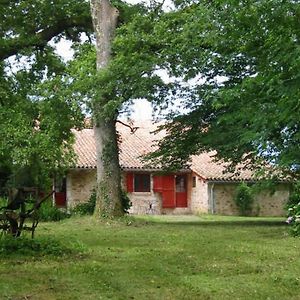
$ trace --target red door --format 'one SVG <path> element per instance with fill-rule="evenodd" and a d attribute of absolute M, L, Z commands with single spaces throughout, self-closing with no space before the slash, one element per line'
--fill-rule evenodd
<path fill-rule="evenodd" d="M 162 197 L 162 207 L 165 208 L 172 208 L 176 207 L 175 190 L 175 188 L 174 175 L 163 175 L 161 176 L 154 176 L 153 179 L 153 188 L 154 192 L 158 192 L 161 193 Z"/>
<path fill-rule="evenodd" d="M 163 192 L 162 193 L 162 207 L 165 208 L 172 208 L 176 207 L 175 193 L 174 189 L 175 191 L 174 175 L 169 175 L 167 176 L 163 176 L 162 181 Z"/>
<path fill-rule="evenodd" d="M 175 180 L 176 186 L 175 190 L 176 192 L 176 207 L 187 207 L 187 176 L 185 175 L 177 175 Z"/>

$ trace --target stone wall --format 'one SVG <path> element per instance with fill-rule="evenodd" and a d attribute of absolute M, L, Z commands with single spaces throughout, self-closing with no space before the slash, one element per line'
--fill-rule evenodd
<path fill-rule="evenodd" d="M 223 215 L 238 215 L 239 213 L 233 199 L 237 185 L 237 183 L 208 183 L 196 174 L 190 174 L 188 177 L 188 208 L 172 208 L 170 209 L 162 208 L 162 202 L 160 193 L 153 193 L 153 180 L 151 176 L 151 192 L 144 193 L 134 192 L 128 194 L 132 204 L 129 212 L 133 214 L 184 214 L 213 213 Z M 96 170 L 92 169 L 77 169 L 69 172 L 67 176 L 67 205 L 69 209 L 79 204 L 88 201 L 91 195 L 92 191 L 96 184 Z M 285 215 L 284 207 L 289 195 L 289 185 L 279 184 L 274 194 L 271 195 L 269 191 L 263 191 L 256 195 L 253 207 L 253 215 L 268 216 L 281 216 Z M 196 186 L 193 188 L 193 177 L 196 177 Z M 125 180 L 125 175 L 123 172 L 123 187 Z"/>
<path fill-rule="evenodd" d="M 252 215 L 263 216 L 285 216 L 284 206 L 289 196 L 289 185 L 279 184 L 273 194 L 269 190 L 262 191 L 255 195 L 253 206 Z M 235 204 L 233 199 L 235 194 L 236 188 L 238 184 L 236 183 L 229 184 L 225 183 L 223 184 L 219 183 L 213 185 L 213 193 L 212 198 L 214 202 L 214 213 L 222 215 L 238 215 L 239 212 Z M 208 185 L 211 187 L 211 184 Z"/>
<path fill-rule="evenodd" d="M 139 192 L 134 192 L 128 194 L 131 201 L 132 205 L 129 211 L 130 214 L 140 215 L 149 214 L 161 214 L 161 201 L 160 194 L 151 192 L 147 193 Z"/>
<path fill-rule="evenodd" d="M 207 213 L 209 212 L 209 208 L 208 203 L 209 205 L 208 198 L 208 186 L 206 182 L 201 178 L 195 174 L 192 174 L 192 177 L 195 177 L 196 182 L 196 186 L 194 188 L 191 184 L 191 212 L 194 214 L 203 213 Z"/>
<path fill-rule="evenodd" d="M 72 208 L 80 203 L 87 202 L 89 199 L 93 190 L 96 185 L 96 170 L 92 169 L 76 169 L 68 172 L 66 180 L 67 186 L 67 207 Z"/>
<path fill-rule="evenodd" d="M 189 175 L 187 175 L 187 191 L 188 189 L 187 198 L 187 203 L 188 207 L 163 208 L 162 207 L 162 199 L 160 193 L 153 192 L 153 178 L 151 175 L 151 183 L 150 192 L 133 192 L 128 194 L 130 199 L 132 203 L 132 206 L 129 211 L 132 214 L 168 214 L 175 215 L 190 214 L 191 212 L 190 208 L 191 202 L 191 195 L 190 191 L 192 182 L 191 183 L 192 177 Z M 123 175 L 123 181 L 125 181 L 125 175 Z M 174 196 L 175 198 L 175 193 Z"/>
<path fill-rule="evenodd" d="M 277 187 L 277 188 L 274 194 L 270 193 L 270 191 L 264 191 L 259 194 L 256 198 L 256 201 L 259 206 L 259 215 L 264 216 L 284 216 L 286 215 L 286 211 L 284 209 L 284 205 L 286 204 L 289 197 L 289 186 L 287 185 L 282 184 Z"/>
<path fill-rule="evenodd" d="M 136 192 L 128 193 L 128 195 L 132 204 L 131 208 L 129 209 L 129 213 L 132 214 L 138 215 L 151 214 L 161 214 L 162 207 L 161 206 L 162 201 L 159 193 L 154 193 L 153 190 L 153 178 L 151 175 L 151 179 L 150 192 Z M 125 189 L 125 181 L 126 173 L 123 172 L 122 177 L 122 184 Z"/>

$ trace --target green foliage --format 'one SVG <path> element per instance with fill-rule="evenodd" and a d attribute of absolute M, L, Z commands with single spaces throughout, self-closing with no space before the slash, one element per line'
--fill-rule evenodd
<path fill-rule="evenodd" d="M 254 198 L 252 189 L 246 183 L 242 182 L 242 183 L 238 185 L 235 196 L 234 197 L 234 201 L 240 213 L 240 215 L 245 216 L 250 215 L 252 211 Z"/>
<path fill-rule="evenodd" d="M 46 200 L 41 206 L 39 210 L 39 220 L 42 221 L 48 222 L 49 221 L 59 221 L 70 217 L 70 214 L 69 214 L 64 210 L 58 208 L 53 205 L 52 200 Z"/>
<path fill-rule="evenodd" d="M 121 192 L 121 198 L 122 208 L 124 212 L 124 213 L 128 213 L 128 211 L 132 205 L 131 201 L 130 200 L 126 191 L 122 189 Z"/>
<path fill-rule="evenodd" d="M 230 1 L 173 1 L 177 9 L 164 13 L 160 4 L 155 3 L 146 8 L 141 5 L 131 6 L 117 0 L 112 2 L 121 13 L 112 49 L 112 59 L 107 69 L 96 74 L 95 51 L 88 41 L 83 45 L 73 44 L 75 59 L 67 65 L 55 52 L 53 46 L 46 43 L 52 39 L 56 44 L 62 36 L 76 42 L 81 32 L 91 33 L 91 19 L 88 1 L 60 0 L 54 3 L 45 1 L 5 1 L 0 8 L 3 17 L 0 21 L 0 125 L 0 173 L 4 167 L 3 160 L 9 167 L 9 172 L 14 175 L 28 168 L 32 170 L 35 185 L 40 185 L 48 175 L 56 172 L 61 168 L 68 168 L 74 161 L 71 128 L 82 126 L 82 106 L 93 110 L 95 117 L 108 118 L 114 117 L 135 99 L 145 98 L 152 102 L 158 110 L 176 106 L 176 100 L 181 99 L 180 110 L 172 110 L 168 117 L 170 122 L 166 124 L 167 138 L 159 143 L 160 149 L 151 157 L 160 159 L 164 164 L 179 168 L 188 160 L 190 156 L 204 151 L 217 150 L 217 159 L 222 158 L 232 163 L 232 169 L 237 164 L 244 161 L 250 166 L 255 166 L 265 160 L 284 169 L 294 177 L 299 176 L 300 150 L 299 107 L 299 3 L 295 1 Z M 164 80 L 158 73 L 161 68 L 172 78 Z M 13 67 L 6 58 L 17 54 Z"/>
<path fill-rule="evenodd" d="M 292 206 L 298 204 L 300 201 L 300 181 L 299 181 L 295 183 L 294 184 L 292 187 L 290 195 L 289 194 L 288 206 Z"/>
<path fill-rule="evenodd" d="M 96 190 L 93 190 L 93 191 L 88 201 L 87 202 L 78 204 L 72 211 L 72 214 L 87 215 L 91 215 L 94 213 L 96 202 L 96 196 L 97 198 Z M 122 208 L 124 212 L 124 213 L 128 213 L 128 211 L 130 208 L 132 204 L 126 192 L 122 189 L 121 194 L 121 198 Z"/>
<path fill-rule="evenodd" d="M 268 161 L 284 170 L 293 177 L 299 176 L 299 146 L 300 142 L 299 117 L 299 87 L 298 83 L 299 55 L 299 3 L 294 1 L 232 1 L 228 3 L 221 0 L 210 2 L 179 1 L 177 10 L 164 13 L 150 14 L 146 16 L 137 16 L 117 31 L 113 49 L 116 54 L 111 65 L 111 85 L 115 79 L 120 85 L 116 89 L 125 100 L 143 96 L 163 109 L 170 104 L 169 124 L 165 126 L 167 133 L 166 139 L 159 143 L 160 148 L 152 158 L 159 157 L 161 163 L 179 168 L 191 155 L 206 151 L 217 150 L 217 158 L 231 162 L 232 170 L 239 162 L 247 162 L 249 167 L 261 165 L 263 161 Z M 163 81 L 156 73 L 159 68 L 163 69 L 171 78 L 170 82 Z M 181 101 L 179 111 L 173 108 L 179 97 Z M 133 89 L 125 89 L 126 83 Z"/>
<path fill-rule="evenodd" d="M 1 197 L 0 198 L 0 208 L 6 206 L 7 204 L 7 198 Z"/>
<path fill-rule="evenodd" d="M 76 206 L 72 211 L 72 214 L 87 215 L 91 215 L 94 213 L 96 201 L 96 192 L 94 189 L 88 201 L 84 203 L 81 203 L 77 205 Z"/>
<path fill-rule="evenodd" d="M 287 207 L 288 217 L 286 222 L 291 226 L 291 227 L 290 231 L 293 236 L 300 236 L 300 183 L 298 180 L 298 182 L 294 184 L 293 189 L 290 195 Z"/>
<path fill-rule="evenodd" d="M 72 40 L 77 40 L 81 32 L 91 32 L 91 21 L 89 5 L 86 1 L 81 2 L 69 0 L 60 0 L 53 3 L 41 1 L 24 1 L 4 1 L 0 7 L 2 17 L 0 21 L 0 133 L 0 172 L 10 176 L 9 184 L 16 187 L 26 185 L 29 180 L 36 186 L 42 187 L 48 177 L 59 170 L 69 167 L 74 161 L 74 154 L 72 148 L 73 137 L 71 129 L 80 125 L 82 118 L 80 103 L 73 101 L 54 83 L 64 74 L 66 65 L 62 58 L 55 53 L 55 48 L 47 43 L 51 40 L 56 43 L 63 37 Z M 19 175 L 26 173 L 25 177 Z"/>
<path fill-rule="evenodd" d="M 300 201 L 298 204 L 292 205 L 288 208 L 288 217 L 286 221 L 290 226 L 291 226 L 290 231 L 293 236 L 300 236 Z"/>

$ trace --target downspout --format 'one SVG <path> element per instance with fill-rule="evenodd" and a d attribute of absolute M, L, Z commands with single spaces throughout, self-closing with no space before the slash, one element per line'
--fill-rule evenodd
<path fill-rule="evenodd" d="M 211 214 L 215 214 L 215 205 L 214 190 L 214 183 L 212 183 L 210 189 L 210 206 Z"/>

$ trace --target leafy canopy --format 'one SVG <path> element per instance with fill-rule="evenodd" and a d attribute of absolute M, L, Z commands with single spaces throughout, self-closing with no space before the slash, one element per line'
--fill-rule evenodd
<path fill-rule="evenodd" d="M 89 4 L 85 1 L 71 1 L 61 0 L 59 1 L 2 1 L 0 7 L 1 18 L 0 23 L 0 160 L 0 171 L 3 176 L 14 175 L 12 184 L 17 185 L 34 184 L 40 186 L 46 177 L 60 168 L 70 164 L 74 157 L 70 143 L 72 139 L 71 128 L 79 126 L 82 118 L 80 104 L 67 96 L 63 89 L 59 91 L 54 82 L 65 75 L 66 65 L 62 58 L 56 54 L 54 46 L 62 37 L 76 41 L 82 32 L 90 34 L 92 26 L 89 11 Z"/>
<path fill-rule="evenodd" d="M 159 110 L 180 102 L 180 110 L 171 110 L 165 127 L 168 131 L 168 137 L 160 143 L 161 149 L 153 155 L 169 166 L 178 167 L 193 154 L 217 149 L 217 157 L 232 161 L 233 165 L 243 161 L 251 166 L 265 160 L 276 164 L 294 176 L 299 177 L 299 75 L 299 19 L 300 8 L 298 2 L 281 0 L 269 1 L 175 1 L 176 9 L 165 13 L 158 4 L 146 8 L 141 5 L 131 6 L 118 1 L 113 4 L 120 10 L 120 18 L 113 45 L 113 56 L 108 68 L 97 75 L 95 69 L 95 51 L 89 42 L 75 47 L 75 59 L 67 65 L 55 52 L 49 41 L 56 42 L 62 37 L 77 41 L 82 31 L 91 36 L 91 25 L 89 3 L 85 1 L 60 0 L 56 1 L 4 1 L 0 8 L 3 17 L 0 21 L 0 73 L 0 117 L 1 125 L 0 158 L 11 166 L 39 165 L 49 170 L 64 158 L 68 161 L 69 143 L 72 139 L 70 129 L 79 125 L 83 103 L 101 115 L 117 114 L 135 99 L 146 98 Z M 10 67 L 12 54 L 20 67 L 16 70 Z M 161 78 L 160 69 L 169 74 L 169 79 Z M 100 99 L 111 99 L 103 104 Z"/>
<path fill-rule="evenodd" d="M 161 108 L 172 105 L 180 100 L 181 111 L 172 111 L 168 116 L 169 122 L 163 127 L 168 130 L 168 137 L 160 143 L 161 148 L 152 157 L 159 157 L 166 165 L 178 167 L 192 155 L 204 151 L 217 150 L 217 157 L 232 162 L 232 166 L 245 161 L 249 167 L 259 164 L 265 160 L 280 167 L 294 177 L 299 177 L 299 145 L 300 140 L 299 119 L 300 113 L 299 90 L 299 20 L 300 6 L 297 1 L 220 1 L 177 2 L 177 9 L 167 13 L 158 10 L 146 16 L 137 16 L 133 21 L 119 29 L 114 44 L 115 58 L 106 74 L 110 74 L 110 86 L 115 79 L 115 99 L 147 98 Z M 170 80 L 163 80 L 159 75 L 160 68 L 169 74 Z"/>

